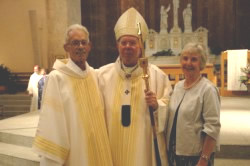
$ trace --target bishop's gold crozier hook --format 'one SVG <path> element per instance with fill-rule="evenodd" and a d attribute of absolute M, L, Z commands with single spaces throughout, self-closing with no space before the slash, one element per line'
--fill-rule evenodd
<path fill-rule="evenodd" d="M 141 48 L 141 54 L 142 54 L 140 59 L 139 60 L 139 64 L 140 66 L 143 70 L 143 74 L 142 78 L 144 79 L 146 88 L 146 91 L 149 91 L 150 89 L 149 85 L 149 81 L 147 80 L 149 80 L 148 67 L 148 60 L 145 56 L 145 52 L 143 42 L 142 36 L 141 25 L 139 21 L 137 24 L 138 28 L 139 44 Z"/>

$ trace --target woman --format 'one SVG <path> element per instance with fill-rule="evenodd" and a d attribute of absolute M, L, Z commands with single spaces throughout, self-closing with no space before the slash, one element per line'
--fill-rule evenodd
<path fill-rule="evenodd" d="M 203 48 L 200 44 L 190 43 L 186 45 L 181 53 L 180 62 L 184 73 L 185 79 L 176 84 L 170 100 L 169 111 L 169 117 L 167 125 L 168 154 L 170 166 L 176 165 L 179 166 L 209 166 L 213 165 L 214 157 L 214 151 L 219 149 L 219 143 L 218 141 L 220 129 L 220 97 L 217 88 L 207 79 L 201 76 L 201 71 L 205 68 L 206 62 L 206 54 Z"/>

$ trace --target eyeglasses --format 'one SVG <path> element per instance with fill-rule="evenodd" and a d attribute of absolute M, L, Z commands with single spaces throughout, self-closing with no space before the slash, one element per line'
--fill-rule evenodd
<path fill-rule="evenodd" d="M 88 41 L 86 40 L 72 40 L 70 44 L 75 47 L 80 46 L 80 44 L 84 46 L 88 44 Z"/>

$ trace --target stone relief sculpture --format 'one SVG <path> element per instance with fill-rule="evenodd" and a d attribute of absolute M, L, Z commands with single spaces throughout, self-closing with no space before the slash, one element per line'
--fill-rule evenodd
<path fill-rule="evenodd" d="M 190 3 L 186 6 L 188 7 L 184 9 L 183 12 L 184 27 L 184 32 L 187 33 L 191 33 L 192 31 L 192 12 L 191 5 Z"/>
<path fill-rule="evenodd" d="M 161 16 L 160 29 L 160 33 L 167 33 L 168 23 L 168 13 L 170 9 L 170 5 L 166 8 L 166 10 L 164 6 L 161 6 L 161 11 L 160 12 Z"/>
<path fill-rule="evenodd" d="M 186 8 L 182 11 L 184 24 L 184 30 L 181 29 L 178 24 L 178 12 L 180 5 L 183 1 L 177 0 L 172 0 L 172 4 L 170 3 L 166 9 L 164 6 L 161 6 L 160 13 L 161 18 L 160 19 L 160 31 L 159 33 L 152 29 L 149 32 L 149 37 L 146 42 L 146 49 L 145 51 L 147 56 L 149 56 L 161 51 L 166 50 L 164 51 L 171 49 L 174 55 L 178 55 L 181 51 L 185 44 L 189 42 L 197 42 L 203 45 L 204 45 L 205 49 L 208 50 L 208 31 L 205 27 L 200 27 L 194 31 L 193 32 L 192 25 L 192 10 L 191 3 L 188 3 Z M 168 34 L 167 28 L 168 30 L 168 13 L 170 10 L 171 4 L 173 9 L 171 12 L 173 12 L 173 25 L 171 28 L 170 32 Z"/>
<path fill-rule="evenodd" d="M 148 41 L 148 45 L 145 46 L 147 46 L 151 49 L 154 49 L 155 47 L 155 36 L 157 33 L 152 29 L 150 29 L 149 32 Z"/>
<path fill-rule="evenodd" d="M 174 13 L 174 27 L 177 26 L 178 28 L 178 12 L 179 4 L 179 0 L 173 0 L 173 5 L 174 11 L 173 9 Z"/>

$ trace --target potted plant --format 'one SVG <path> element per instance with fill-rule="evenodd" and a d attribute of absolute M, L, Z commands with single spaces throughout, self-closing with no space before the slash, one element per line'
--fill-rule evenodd
<path fill-rule="evenodd" d="M 247 88 L 249 92 L 250 90 L 250 63 L 248 63 L 246 67 L 242 68 L 241 69 L 242 72 L 246 74 L 244 76 L 240 76 L 240 82 L 243 83 Z"/>
<path fill-rule="evenodd" d="M 16 92 L 18 88 L 17 89 L 18 83 L 18 78 L 15 74 L 11 73 L 10 69 L 4 65 L 2 63 L 0 66 L 0 93 L 4 93 L 8 92 L 10 93 L 14 93 Z"/>

